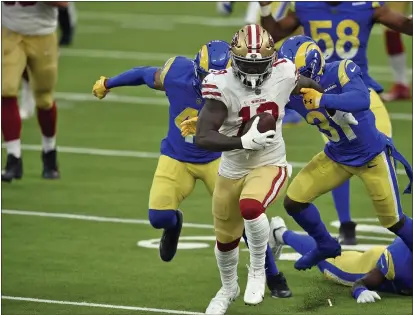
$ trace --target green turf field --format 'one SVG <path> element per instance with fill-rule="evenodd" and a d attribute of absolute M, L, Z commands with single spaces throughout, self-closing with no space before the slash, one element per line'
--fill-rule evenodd
<path fill-rule="evenodd" d="M 24 121 L 22 141 L 25 171 L 24 180 L 2 186 L 2 314 L 50 315 L 65 314 L 105 315 L 110 314 L 152 314 L 156 311 L 172 314 L 198 314 L 203 312 L 220 285 L 214 254 L 210 196 L 201 183 L 182 207 L 187 225 L 183 230 L 182 245 L 190 249 L 181 249 L 171 264 L 164 263 L 159 259 L 156 241 L 161 235 L 146 222 L 148 195 L 157 161 L 159 144 L 166 131 L 168 112 L 166 97 L 147 88 L 119 88 L 103 101 L 96 101 L 91 93 L 93 83 L 102 75 L 111 76 L 137 65 L 160 65 L 171 56 L 179 54 L 194 56 L 202 44 L 211 39 L 229 40 L 242 21 L 245 4 L 236 4 L 234 16 L 227 20 L 215 15 L 215 3 L 77 3 L 79 27 L 74 46 L 61 51 L 60 73 L 58 87 L 59 125 L 58 142 L 60 149 L 61 180 L 53 182 L 40 179 L 40 134 L 36 119 Z M 360 306 L 351 298 L 349 289 L 332 284 L 322 279 L 317 270 L 298 272 L 294 270 L 289 249 L 285 249 L 284 260 L 277 264 L 285 272 L 294 295 L 292 299 L 278 300 L 267 297 L 259 307 L 246 307 L 241 298 L 231 306 L 228 314 L 333 314 L 337 315 L 362 314 L 411 314 L 412 299 L 382 294 L 382 302 Z M 360 244 L 388 244 L 393 237 L 378 227 L 372 206 L 360 181 L 355 178 L 352 182 L 352 215 L 358 219 Z M 322 149 L 323 143 L 316 129 L 305 124 L 284 131 L 289 160 L 299 167 Z M 410 101 L 387 104 L 392 117 L 395 141 L 400 151 L 412 162 L 412 111 Z M 392 83 L 380 27 L 371 36 L 369 55 L 372 75 L 387 87 Z M 332 233 L 337 233 L 337 220 L 331 196 L 327 195 L 315 201 Z M 248 253 L 243 250 L 239 265 L 239 280 L 242 292 L 246 284 Z M 279 203 L 268 210 L 268 216 L 282 215 L 292 229 L 298 229 L 286 215 Z M 411 196 L 402 196 L 402 203 L 407 213 L 411 215 Z M 411 39 L 405 38 L 411 75 Z M 399 180 L 403 188 L 407 183 L 407 177 L 400 171 Z M 75 305 L 81 302 L 104 304 L 105 308 L 93 304 Z M 327 298 L 332 301 L 333 307 L 328 306 Z"/>

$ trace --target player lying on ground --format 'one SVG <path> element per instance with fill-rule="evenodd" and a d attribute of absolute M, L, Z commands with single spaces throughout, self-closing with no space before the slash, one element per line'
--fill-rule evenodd
<path fill-rule="evenodd" d="M 251 24 L 240 29 L 233 38 L 231 45 L 231 53 L 232 67 L 226 70 L 210 74 L 203 80 L 202 93 L 206 100 L 198 118 L 195 141 L 198 146 L 207 150 L 223 152 L 213 198 L 214 227 L 217 240 L 215 252 L 223 286 L 210 303 L 206 311 L 207 314 L 224 314 L 232 301 L 241 293 L 237 281 L 238 245 L 244 229 L 248 240 L 250 256 L 250 264 L 247 284 L 244 295 L 244 303 L 251 305 L 259 304 L 263 300 L 265 287 L 265 255 L 269 234 L 269 223 L 265 213 L 266 208 L 280 196 L 286 187 L 288 177 L 285 145 L 282 136 L 282 120 L 284 109 L 291 93 L 299 93 L 299 89 L 303 87 L 320 88 L 315 82 L 305 77 L 300 78 L 293 63 L 287 60 L 276 60 L 273 39 L 260 25 Z M 258 117 L 250 118 L 261 113 L 263 124 Z M 246 129 L 249 120 L 250 129 Z"/>
<path fill-rule="evenodd" d="M 261 2 L 261 23 L 270 33 L 276 41 L 292 35 L 299 27 L 303 27 L 304 34 L 314 39 L 320 46 L 328 62 L 338 61 L 346 59 L 351 59 L 361 68 L 362 78 L 366 86 L 370 88 L 371 108 L 376 118 L 376 127 L 391 138 L 391 125 L 389 116 L 385 107 L 377 93 L 383 92 L 383 88 L 370 76 L 368 71 L 367 48 L 372 28 L 375 23 L 380 23 L 391 29 L 413 36 L 413 23 L 410 19 L 398 12 L 392 10 L 382 2 L 342 2 L 338 1 L 324 2 L 316 2 L 302 1 L 291 3 L 289 11 L 285 17 L 276 21 L 271 14 L 271 2 Z M 341 225 L 340 230 L 340 238 L 344 244 L 356 244 L 355 232 L 356 224 L 351 221 L 350 210 L 350 189 L 349 182 L 347 181 L 332 191 L 334 201 Z M 328 141 L 327 137 L 323 137 L 324 141 Z"/>
<path fill-rule="evenodd" d="M 352 286 L 352 295 L 357 301 L 357 303 L 371 303 L 381 299 L 379 295 L 374 290 L 393 293 L 403 295 L 412 295 L 413 271 L 413 260 L 412 253 L 403 241 L 398 237 L 388 246 L 375 246 L 363 253 L 356 251 L 344 251 L 341 256 L 320 261 L 317 266 L 327 279 L 341 285 Z M 309 236 L 296 233 L 287 229 L 284 220 L 280 217 L 274 217 L 271 221 L 271 225 L 270 243 L 277 260 L 281 252 L 283 244 L 291 247 L 301 255 L 305 255 L 315 249 L 317 245 L 313 238 Z"/>
<path fill-rule="evenodd" d="M 7 153 L 7 161 L 5 169 L 2 175 L 2 181 L 9 182 L 13 180 L 22 178 L 23 172 L 20 135 L 21 131 L 21 119 L 19 113 L 17 97 L 21 78 L 26 66 L 30 74 L 32 88 L 37 110 L 37 116 L 42 134 L 42 158 L 43 166 L 42 177 L 46 179 L 59 179 L 59 173 L 57 160 L 56 141 L 57 109 L 53 93 L 57 82 L 58 48 L 56 29 L 57 23 L 58 7 L 66 7 L 68 3 L 64 1 L 36 2 L 32 1 L 4 1 L 1 3 L 2 9 L 2 75 L 4 79 L 2 81 L 1 126 Z"/>
<path fill-rule="evenodd" d="M 306 254 L 295 263 L 296 269 L 307 269 L 324 259 L 339 256 L 341 252 L 340 244 L 331 237 L 321 219 L 313 200 L 339 186 L 353 176 L 359 177 L 365 185 L 372 201 L 381 225 L 402 238 L 411 251 L 413 246 L 413 228 L 411 218 L 404 214 L 401 205 L 394 164 L 396 160 L 403 164 L 410 181 L 404 193 L 411 193 L 412 178 L 413 176 L 411 167 L 404 157 L 397 151 L 392 141 L 375 127 L 374 115 L 370 109 L 370 100 L 369 91 L 362 81 L 360 68 L 350 60 L 339 61 L 326 64 L 320 49 L 311 38 L 301 35 L 287 39 L 280 49 L 279 55 L 294 62 L 300 74 L 316 80 L 324 90 L 324 94 L 311 89 L 303 89 L 303 96 L 291 97 L 290 102 L 287 106 L 295 110 L 303 116 L 309 124 L 316 125 L 329 139 L 324 150 L 314 157 L 296 176 L 288 188 L 284 202 L 284 206 L 288 213 L 317 243 L 317 248 Z M 351 112 L 340 119 L 331 115 L 337 110 Z"/>
<path fill-rule="evenodd" d="M 193 135 L 180 135 L 180 124 L 189 118 L 196 116 L 204 103 L 201 92 L 201 80 L 212 70 L 221 71 L 230 65 L 229 50 L 228 43 L 221 41 L 211 41 L 202 47 L 195 60 L 179 56 L 169 59 L 161 69 L 154 67 L 137 67 L 112 78 L 103 77 L 94 84 L 93 91 L 94 95 L 102 100 L 112 88 L 123 86 L 136 86 L 146 84 L 149 88 L 166 91 L 170 103 L 169 112 L 169 126 L 167 135 L 161 142 L 161 154 L 154 177 L 149 198 L 149 219 L 153 228 L 164 229 L 160 244 L 160 258 L 165 261 L 171 261 L 176 253 L 180 233 L 182 228 L 183 214 L 178 208 L 182 201 L 190 195 L 197 179 L 203 181 L 210 194 L 213 192 L 219 164 L 220 152 L 211 152 L 200 148 L 195 145 Z M 267 284 L 273 297 L 289 297 L 291 294 L 283 274 L 279 272 L 275 264 L 270 248 L 267 246 L 266 265 Z"/>

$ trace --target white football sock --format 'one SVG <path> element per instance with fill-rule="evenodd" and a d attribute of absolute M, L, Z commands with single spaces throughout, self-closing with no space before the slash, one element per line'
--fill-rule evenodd
<path fill-rule="evenodd" d="M 227 252 L 223 252 L 218 250 L 217 246 L 215 246 L 215 254 L 217 262 L 218 267 L 220 272 L 221 280 L 223 288 L 231 291 L 236 290 L 238 277 L 237 274 L 237 268 L 239 257 L 239 247 Z"/>
<path fill-rule="evenodd" d="M 7 150 L 7 154 L 11 154 L 17 158 L 20 158 L 21 156 L 21 141 L 22 140 L 18 139 L 16 140 L 5 142 L 6 150 Z"/>
<path fill-rule="evenodd" d="M 244 220 L 245 230 L 248 242 L 250 255 L 250 267 L 254 269 L 259 269 L 264 268 L 265 264 L 265 257 L 268 241 L 269 240 L 270 226 L 265 212 L 257 218 L 252 220 Z"/>
<path fill-rule="evenodd" d="M 43 151 L 46 153 L 55 149 L 56 147 L 56 138 L 55 136 L 51 137 L 48 137 L 42 136 L 42 141 Z"/>
<path fill-rule="evenodd" d="M 393 74 L 394 79 L 396 83 L 400 83 L 406 85 L 410 84 L 409 83 L 407 76 L 406 70 L 407 66 L 406 59 L 406 54 L 404 53 L 403 53 L 395 55 L 389 56 L 389 59 Z"/>
<path fill-rule="evenodd" d="M 250 1 L 247 8 L 246 15 L 244 19 L 246 24 L 254 24 L 259 23 L 260 15 L 260 6 L 258 2 L 256 1 Z"/>

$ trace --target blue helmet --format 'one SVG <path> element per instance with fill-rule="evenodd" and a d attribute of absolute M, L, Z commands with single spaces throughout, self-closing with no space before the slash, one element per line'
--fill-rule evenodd
<path fill-rule="evenodd" d="M 323 73 L 325 66 L 325 59 L 321 50 L 318 46 L 314 40 L 309 37 L 302 35 L 298 35 L 290 38 L 285 41 L 280 48 L 278 54 L 279 58 L 285 58 L 290 60 L 295 63 L 297 69 L 301 75 L 308 77 L 314 80 L 318 81 L 320 77 Z"/>
<path fill-rule="evenodd" d="M 231 66 L 230 50 L 230 46 L 227 42 L 220 40 L 213 40 L 202 46 L 195 58 L 195 62 L 197 65 L 200 72 L 204 74 L 208 74 L 212 70 L 223 70 Z"/>

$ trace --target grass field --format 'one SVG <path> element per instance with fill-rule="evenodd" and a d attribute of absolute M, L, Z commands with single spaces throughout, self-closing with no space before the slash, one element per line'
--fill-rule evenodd
<path fill-rule="evenodd" d="M 187 225 L 183 230 L 182 248 L 171 263 L 164 263 L 159 259 L 156 241 L 161 233 L 147 223 L 148 195 L 157 161 L 160 140 L 165 136 L 168 117 L 167 101 L 163 95 L 146 88 L 119 88 L 103 101 L 96 101 L 91 94 L 92 85 L 101 75 L 112 76 L 133 66 L 146 65 L 160 65 L 171 56 L 179 54 L 194 56 L 202 44 L 212 39 L 230 39 L 242 21 L 245 4 L 237 4 L 234 16 L 229 19 L 216 17 L 214 3 L 78 3 L 78 31 L 74 45 L 61 51 L 60 73 L 58 87 L 59 125 L 58 142 L 60 149 L 61 180 L 52 182 L 40 179 L 40 134 L 36 119 L 24 121 L 23 132 L 25 176 L 23 180 L 2 187 L 2 312 L 9 315 L 105 314 L 153 314 L 157 312 L 173 314 L 201 314 L 220 285 L 214 254 L 210 196 L 201 183 L 182 205 Z M 310 313 L 343 315 L 358 314 L 411 314 L 412 299 L 383 294 L 379 303 L 360 306 L 350 296 L 349 289 L 332 284 L 322 279 L 318 271 L 296 272 L 293 267 L 291 250 L 285 248 L 283 260 L 277 264 L 286 275 L 294 295 L 291 299 L 278 300 L 267 297 L 260 306 L 249 308 L 243 304 L 242 297 L 231 306 L 228 314 L 306 314 Z M 364 187 L 357 178 L 352 183 L 352 213 L 359 223 L 360 250 L 371 244 L 388 244 L 393 237 L 377 226 L 373 209 Z M 295 171 L 323 148 L 323 143 L 316 129 L 306 125 L 284 130 L 289 160 L 296 166 Z M 395 142 L 401 152 L 412 162 L 412 107 L 410 102 L 396 102 L 387 105 L 392 117 Z M 380 28 L 376 28 L 372 36 L 369 51 L 372 75 L 388 88 L 392 81 Z M 330 194 L 315 201 L 332 233 L 337 233 L 337 219 Z M 248 253 L 243 251 L 240 259 L 239 274 L 242 291 L 246 284 Z M 292 229 L 298 229 L 278 203 L 267 211 L 270 216 L 282 214 Z M 411 195 L 401 196 L 404 209 L 410 216 L 412 207 Z M 405 38 L 410 72 L 412 55 L 410 38 Z M 402 188 L 407 184 L 407 177 L 400 171 L 399 180 Z M 327 299 L 331 299 L 333 306 L 329 307 Z"/>

